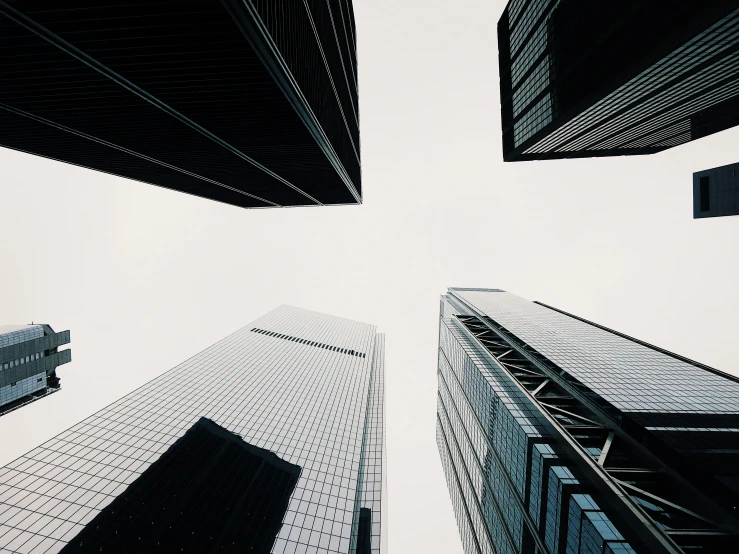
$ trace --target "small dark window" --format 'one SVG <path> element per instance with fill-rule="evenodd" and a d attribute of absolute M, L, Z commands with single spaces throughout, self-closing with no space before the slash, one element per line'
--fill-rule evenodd
<path fill-rule="evenodd" d="M 709 176 L 700 177 L 700 212 L 710 211 L 710 189 Z"/>
<path fill-rule="evenodd" d="M 42 382 L 43 379 L 41 378 L 37 378 L 37 382 Z"/>

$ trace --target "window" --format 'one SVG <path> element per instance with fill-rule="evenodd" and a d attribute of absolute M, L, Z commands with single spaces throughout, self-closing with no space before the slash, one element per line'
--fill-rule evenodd
<path fill-rule="evenodd" d="M 710 211 L 710 191 L 709 176 L 700 177 L 700 212 Z"/>

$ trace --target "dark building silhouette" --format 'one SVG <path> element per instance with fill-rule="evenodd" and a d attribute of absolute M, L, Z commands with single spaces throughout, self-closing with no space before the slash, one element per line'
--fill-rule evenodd
<path fill-rule="evenodd" d="M 202 418 L 150 466 L 119 496 L 99 513 L 61 552 L 147 553 L 152 552 L 252 552 L 256 554 L 269 554 L 279 531 L 291 496 L 300 475 L 300 466 L 286 462 L 270 451 L 248 444 L 239 437 L 206 418 Z"/>
<path fill-rule="evenodd" d="M 733 215 L 739 215 L 739 163 L 737 163 L 693 173 L 693 213 L 695 219 L 702 218 L 717 217 Z"/>
<path fill-rule="evenodd" d="M 441 300 L 438 364 L 437 441 L 465 552 L 471 554 L 494 552 L 556 554 L 671 554 L 739 552 L 739 379 L 560 310 L 495 289 L 451 288 Z"/>
<path fill-rule="evenodd" d="M 333 204 L 356 204 L 362 201 L 358 115 L 356 41 L 352 3 L 317 0 L 298 2 L 267 0 L 151 0 L 144 2 L 62 2 L 21 0 L 0 2 L 0 146 L 22 151 L 247 208 Z"/>
<path fill-rule="evenodd" d="M 71 349 L 59 350 L 57 347 L 70 343 L 70 334 L 69 330 L 56 333 L 48 324 L 32 324 L 30 325 L 10 325 L 0 326 L 0 416 L 60 390 L 60 380 L 56 374 L 56 367 L 71 361 Z"/>
<path fill-rule="evenodd" d="M 739 0 L 613 0 L 596 2 L 585 0 L 510 0 L 498 24 L 499 57 L 504 161 L 583 157 L 650 154 L 739 125 Z"/>

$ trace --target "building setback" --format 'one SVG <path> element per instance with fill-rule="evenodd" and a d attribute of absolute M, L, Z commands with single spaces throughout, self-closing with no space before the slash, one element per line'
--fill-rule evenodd
<path fill-rule="evenodd" d="M 276 3 L 272 0 L 149 0 L 145 2 L 102 2 L 0 1 L 0 146 L 77 165 L 246 208 L 362 203 L 357 84 L 356 36 L 352 2 L 313 1 Z"/>
<path fill-rule="evenodd" d="M 583 157 L 650 154 L 709 135 L 739 124 L 739 2 L 722 0 L 615 0 L 604 2 L 581 0 L 510 0 L 498 24 L 499 57 L 504 161 Z"/>
<path fill-rule="evenodd" d="M 0 470 L 0 549 L 23 552 L 169 552 L 184 551 L 212 552 L 386 554 L 384 530 L 384 337 L 374 326 L 288 306 L 281 306 L 21 457 Z"/>
<path fill-rule="evenodd" d="M 43 324 L 11 325 L 0 326 L 0 416 L 60 390 L 60 380 L 56 374 L 56 367 L 71 361 L 71 350 L 58 350 L 58 346 L 70 343 L 70 331 L 55 333 L 49 325 Z"/>
<path fill-rule="evenodd" d="M 695 219 L 702 218 L 717 217 L 733 215 L 739 215 L 739 163 L 737 163 L 693 173 L 693 214 Z"/>
<path fill-rule="evenodd" d="M 465 553 L 618 554 L 737 552 L 739 529 L 739 379 L 540 303 L 534 303 L 497 289 L 450 288 L 441 300 L 438 379 L 437 441 Z"/>

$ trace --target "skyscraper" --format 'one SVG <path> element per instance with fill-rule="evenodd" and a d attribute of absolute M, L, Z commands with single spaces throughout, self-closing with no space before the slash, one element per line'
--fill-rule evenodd
<path fill-rule="evenodd" d="M 0 146 L 22 151 L 246 208 L 362 203 L 357 85 L 356 32 L 351 0 L 344 2 L 276 2 L 272 0 L 149 0 L 145 2 L 102 2 L 0 1 Z"/>
<path fill-rule="evenodd" d="M 739 215 L 739 163 L 737 163 L 697 172 L 693 174 L 693 201 L 694 219 L 735 215 Z"/>
<path fill-rule="evenodd" d="M 493 553 L 592 554 L 735 552 L 739 543 L 739 379 L 551 307 L 526 300 L 497 289 L 451 288 L 441 300 L 438 382 L 437 441 L 464 548 L 467 554 Z"/>
<path fill-rule="evenodd" d="M 650 154 L 739 125 L 739 3 L 735 0 L 613 0 L 601 3 L 583 0 L 510 0 L 498 24 L 499 57 L 504 161 L 581 157 Z"/>
<path fill-rule="evenodd" d="M 70 331 L 55 333 L 48 324 L 32 324 L 30 325 L 10 325 L 0 326 L 0 416 L 50 394 L 60 390 L 60 380 L 56 374 L 56 367 L 71 361 L 71 350 L 58 350 L 58 346 L 70 343 Z"/>
<path fill-rule="evenodd" d="M 251 323 L 1 469 L 0 477 L 0 549 L 23 552 L 135 552 L 211 551 L 292 554 L 298 552 L 384 554 L 384 466 L 383 449 L 384 337 L 374 326 L 284 305 Z"/>

